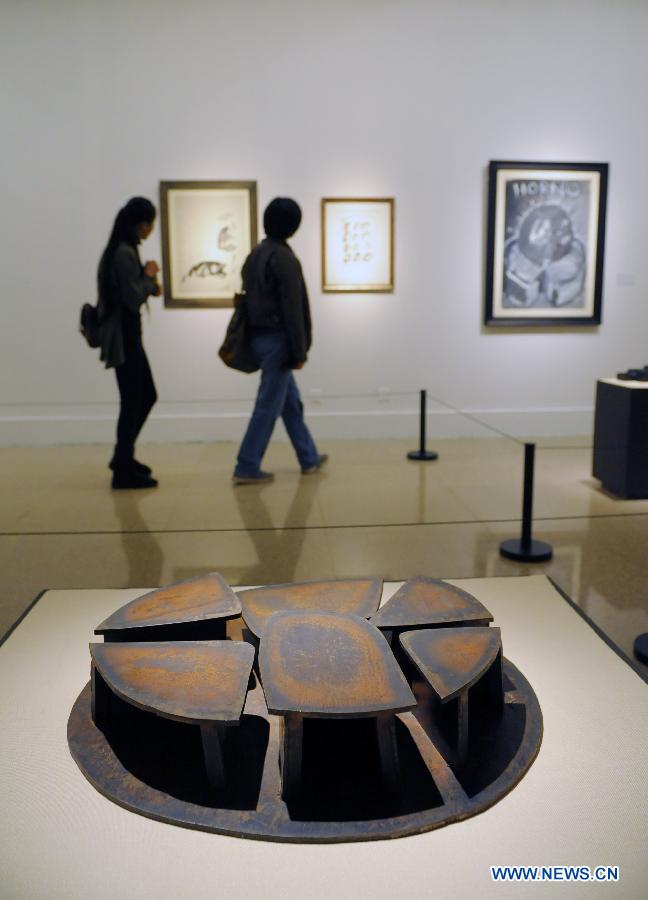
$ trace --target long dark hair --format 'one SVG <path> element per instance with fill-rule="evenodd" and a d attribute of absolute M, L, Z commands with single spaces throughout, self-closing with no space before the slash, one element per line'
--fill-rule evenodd
<path fill-rule="evenodd" d="M 115 219 L 109 239 L 100 260 L 98 270 L 98 288 L 99 298 L 106 304 L 110 304 L 110 286 L 111 264 L 117 247 L 122 243 L 128 243 L 136 249 L 139 239 L 137 232 L 137 225 L 144 223 L 152 223 L 156 215 L 155 206 L 147 199 L 143 197 L 132 197 L 119 211 Z"/>

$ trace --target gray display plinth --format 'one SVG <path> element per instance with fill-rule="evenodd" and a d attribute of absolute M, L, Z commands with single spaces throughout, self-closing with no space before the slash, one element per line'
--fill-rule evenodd
<path fill-rule="evenodd" d="M 543 895 L 578 897 L 641 896 L 646 884 L 645 813 L 648 803 L 646 685 L 589 627 L 543 576 L 452 581 L 475 595 L 493 614 L 502 634 L 505 655 L 525 674 L 538 696 L 544 717 L 544 737 L 539 756 L 519 785 L 497 805 L 474 818 L 419 836 L 367 844 L 285 845 L 225 837 L 166 825 L 126 811 L 103 797 L 85 779 L 67 751 L 66 726 L 70 709 L 89 676 L 89 645 L 94 627 L 117 608 L 145 590 L 48 591 L 0 649 L 0 793 L 0 894 L 4 897 L 128 898 L 215 897 L 244 898 L 422 897 L 537 896 L 538 885 L 493 883 L 489 866 L 619 866 L 619 885 L 584 883 L 544 885 Z M 387 584 L 383 603 L 399 585 Z"/>
<path fill-rule="evenodd" d="M 637 382 L 608 378 L 597 381 L 592 474 L 601 481 L 603 488 L 616 495 L 628 499 L 648 498 L 648 382 Z"/>

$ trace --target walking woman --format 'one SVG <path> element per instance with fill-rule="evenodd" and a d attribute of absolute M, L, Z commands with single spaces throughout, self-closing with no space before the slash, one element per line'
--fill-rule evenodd
<path fill-rule="evenodd" d="M 272 434 L 277 417 L 281 416 L 297 456 L 303 474 L 317 473 L 328 457 L 319 453 L 303 417 L 303 406 L 292 371 L 303 368 L 311 342 L 311 321 L 308 297 L 300 264 L 286 240 L 295 233 L 301 221 L 301 210 L 293 199 L 275 198 L 264 212 L 265 239 L 253 249 L 244 264 L 242 272 L 245 308 L 249 327 L 251 348 L 261 370 L 261 379 L 252 416 L 240 447 L 233 477 L 234 484 L 247 484 L 271 481 L 275 476 L 261 469 L 261 463 Z"/>
<path fill-rule="evenodd" d="M 109 240 L 101 258 L 98 269 L 99 316 L 102 323 L 101 358 L 107 368 L 114 367 L 120 396 L 120 408 L 117 426 L 117 441 L 109 467 L 113 470 L 112 489 L 135 489 L 156 487 L 158 482 L 151 476 L 151 468 L 135 460 L 135 443 L 148 415 L 158 398 L 142 340 L 140 309 L 150 295 L 157 296 L 161 293 L 157 278 L 160 266 L 151 260 L 142 265 L 137 245 L 151 235 L 157 211 L 150 201 L 141 197 L 133 197 L 117 214 Z"/>

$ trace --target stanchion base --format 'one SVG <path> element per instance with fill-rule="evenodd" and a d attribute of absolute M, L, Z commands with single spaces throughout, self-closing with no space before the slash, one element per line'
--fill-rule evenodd
<path fill-rule="evenodd" d="M 550 560 L 553 555 L 553 547 L 549 544 L 541 541 L 533 540 L 528 544 L 524 545 L 521 539 L 510 539 L 500 543 L 500 555 L 506 558 L 517 561 L 526 562 L 541 562 Z"/>
<path fill-rule="evenodd" d="M 648 665 L 648 632 L 638 635 L 634 642 L 634 654 L 637 659 L 644 664 Z"/>
<path fill-rule="evenodd" d="M 416 450 L 418 451 L 412 451 L 407 453 L 407 458 L 411 460 L 420 461 L 430 461 L 438 459 L 438 453 L 431 451 L 424 450 L 426 451 Z"/>

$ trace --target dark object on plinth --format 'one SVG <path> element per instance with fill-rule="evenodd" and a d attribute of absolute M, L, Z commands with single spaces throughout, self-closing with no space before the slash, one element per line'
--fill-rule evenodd
<path fill-rule="evenodd" d="M 421 389 L 420 396 L 420 442 L 418 450 L 408 452 L 407 458 L 416 461 L 430 461 L 438 459 L 438 453 L 434 451 L 428 451 L 426 448 L 426 391 Z"/>
<path fill-rule="evenodd" d="M 475 815 L 500 800 L 523 776 L 537 755 L 542 736 L 542 718 L 535 694 L 520 672 L 502 656 L 499 629 L 487 627 L 492 615 L 472 596 L 438 580 L 419 578 L 405 585 L 385 608 L 385 622 L 432 619 L 425 629 L 406 634 L 411 657 L 400 644 L 391 650 L 382 633 L 366 620 L 380 601 L 380 580 L 275 586 L 250 592 L 260 637 L 247 633 L 260 650 L 259 663 L 263 684 L 252 672 L 254 646 L 241 640 L 203 641 L 111 641 L 91 645 L 91 681 L 80 694 L 68 720 L 68 743 L 73 757 L 88 780 L 110 799 L 129 810 L 161 821 L 230 835 L 300 843 L 370 840 L 415 834 Z M 190 616 L 196 582 L 174 586 L 173 627 L 182 627 L 180 607 Z M 314 604 L 334 605 L 336 590 L 340 601 L 363 611 L 361 616 L 314 608 Z M 131 607 L 142 618 L 147 601 Z M 163 613 L 156 592 L 155 615 Z"/>
<path fill-rule="evenodd" d="M 600 379 L 597 383 L 595 414 L 593 458 L 593 476 L 600 480 L 604 489 L 624 499 L 648 498 L 648 384 L 636 381 L 625 384 L 616 384 Z"/>
<path fill-rule="evenodd" d="M 239 599 L 218 573 L 214 572 L 147 593 L 122 607 L 95 628 L 95 634 L 102 635 L 106 641 L 118 641 L 205 640 L 225 638 L 227 620 L 241 616 L 241 605 Z"/>
<path fill-rule="evenodd" d="M 633 649 L 635 657 L 641 662 L 646 665 L 648 665 L 648 632 L 638 635 L 635 639 Z"/>
<path fill-rule="evenodd" d="M 553 549 L 550 544 L 532 539 L 532 522 L 534 475 L 535 443 L 525 443 L 522 524 L 521 535 L 519 539 L 508 539 L 500 544 L 500 553 L 503 557 L 520 562 L 542 562 L 550 560 L 553 555 Z"/>
<path fill-rule="evenodd" d="M 618 373 L 617 378 L 623 381 L 631 381 L 648 382 L 648 366 L 641 369 L 628 369 L 627 371 Z"/>

